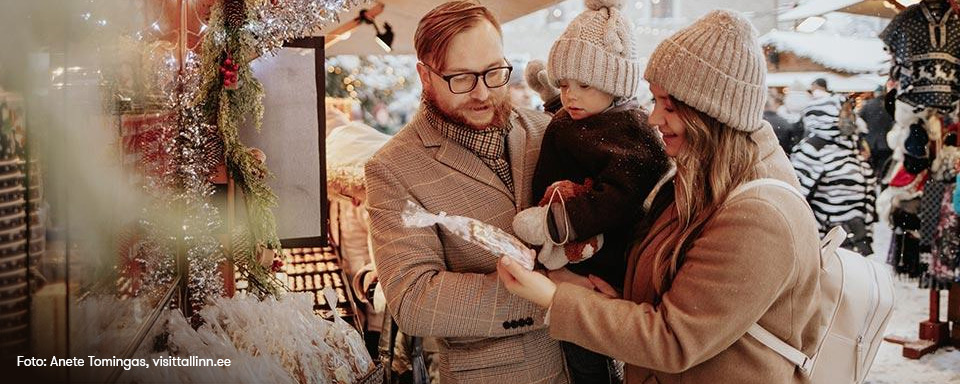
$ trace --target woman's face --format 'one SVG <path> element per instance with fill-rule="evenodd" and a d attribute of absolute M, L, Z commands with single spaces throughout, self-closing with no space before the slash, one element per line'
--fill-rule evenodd
<path fill-rule="evenodd" d="M 685 134 L 687 129 L 671 100 L 670 96 L 664 89 L 657 85 L 650 83 L 650 89 L 654 97 L 655 105 L 653 111 L 649 117 L 648 122 L 652 125 L 656 126 L 662 135 L 662 139 L 665 145 L 667 155 L 675 158 L 686 143 Z"/>

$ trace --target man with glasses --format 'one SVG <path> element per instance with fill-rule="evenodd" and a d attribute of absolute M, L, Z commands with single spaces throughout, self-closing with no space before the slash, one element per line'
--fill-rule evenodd
<path fill-rule="evenodd" d="M 439 5 L 422 18 L 415 35 L 419 77 L 424 88 L 421 106 L 415 117 L 366 164 L 367 202 L 375 261 L 389 310 L 402 331 L 410 335 L 439 338 L 440 374 L 443 383 L 568 383 L 559 343 L 549 337 L 544 322 L 544 311 L 532 303 L 508 293 L 496 276 L 496 256 L 441 228 L 405 228 L 400 213 L 408 200 L 431 212 L 472 217 L 512 233 L 512 219 L 517 212 L 532 205 L 531 183 L 548 117 L 536 111 L 510 108 L 507 83 L 513 70 L 502 53 L 502 38 L 499 24 L 489 10 L 472 2 L 456 1 Z"/>

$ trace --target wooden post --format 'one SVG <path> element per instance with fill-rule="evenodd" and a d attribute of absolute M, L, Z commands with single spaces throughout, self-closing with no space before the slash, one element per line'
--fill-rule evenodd
<path fill-rule="evenodd" d="M 940 308 L 940 294 L 939 290 L 935 288 L 930 288 L 929 305 L 930 315 L 928 320 L 924 321 L 919 324 L 919 340 L 912 340 L 904 343 L 903 352 L 903 356 L 912 359 L 918 359 L 924 355 L 934 351 L 940 347 L 946 345 L 949 338 L 949 323 L 939 321 Z"/>
<path fill-rule="evenodd" d="M 948 321 L 952 323 L 952 330 L 950 334 L 950 343 L 955 347 L 960 349 L 960 283 L 954 282 L 949 290 L 948 299 L 948 312 L 947 317 Z"/>

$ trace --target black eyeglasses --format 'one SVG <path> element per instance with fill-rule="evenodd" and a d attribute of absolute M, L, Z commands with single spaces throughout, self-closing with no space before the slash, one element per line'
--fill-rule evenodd
<path fill-rule="evenodd" d="M 509 81 L 513 67 L 508 65 L 492 68 L 482 72 L 468 72 L 445 75 L 442 74 L 425 63 L 421 63 L 432 72 L 439 76 L 448 83 L 449 90 L 455 94 L 462 94 L 470 92 L 476 87 L 479 78 L 483 78 L 483 82 L 487 88 L 497 88 L 506 85 Z"/>

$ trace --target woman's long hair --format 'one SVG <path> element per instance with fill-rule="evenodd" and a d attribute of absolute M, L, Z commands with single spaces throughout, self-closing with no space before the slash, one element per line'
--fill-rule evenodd
<path fill-rule="evenodd" d="M 676 227 L 657 248 L 653 265 L 654 277 L 654 286 L 660 295 L 668 290 L 681 265 L 683 256 L 700 233 L 705 225 L 723 203 L 730 192 L 743 183 L 756 178 L 755 166 L 759 156 L 758 146 L 747 133 L 732 128 L 676 99 L 670 98 L 686 128 L 685 137 L 686 143 L 675 158 L 677 170 L 674 180 L 675 192 L 675 204 L 678 215 Z M 655 228 L 650 234 L 654 234 L 659 230 Z"/>

